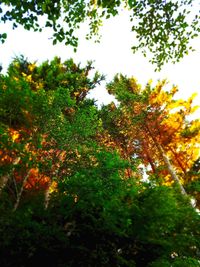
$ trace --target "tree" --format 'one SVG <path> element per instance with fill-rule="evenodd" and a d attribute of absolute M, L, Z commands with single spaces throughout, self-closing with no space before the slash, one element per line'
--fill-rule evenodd
<path fill-rule="evenodd" d="M 193 113 L 197 107 L 192 107 L 192 102 L 194 95 L 187 100 L 175 100 L 173 97 L 177 90 L 174 86 L 169 93 L 163 89 L 167 81 L 160 82 L 153 88 L 149 82 L 144 89 L 139 86 L 134 78 L 128 78 L 121 75 L 115 77 L 113 82 L 108 85 L 109 92 L 114 95 L 119 102 L 119 108 L 112 104 L 107 107 L 105 112 L 102 117 L 105 129 L 110 133 L 115 143 L 121 150 L 123 155 L 127 158 L 139 158 L 147 169 L 149 174 L 158 175 L 159 178 L 163 177 L 166 183 L 172 180 L 179 185 L 181 191 L 185 195 L 185 190 L 182 185 L 197 179 L 197 175 L 187 174 L 199 156 L 199 148 L 198 144 L 199 134 L 199 124 L 198 120 L 188 121 L 186 117 Z M 152 170 L 149 172 L 149 167 Z"/>
<path fill-rule="evenodd" d="M 134 179 L 122 179 L 119 170 L 123 170 L 127 163 L 116 154 L 100 151 L 96 155 L 98 165 L 88 168 L 81 168 L 74 175 L 64 177 L 59 183 L 58 190 L 54 192 L 47 209 L 42 206 L 40 201 L 35 201 L 22 206 L 14 213 L 8 213 L 8 207 L 1 209 L 0 228 L 0 264 L 5 267 L 16 266 L 34 266 L 41 263 L 41 256 L 48 266 L 91 266 L 104 267 L 114 266 L 135 267 L 159 266 L 163 262 L 167 266 L 182 266 L 187 261 L 192 267 L 199 266 L 198 260 L 199 240 L 199 217 L 180 194 L 167 186 L 154 186 L 143 183 L 139 186 Z"/>
<path fill-rule="evenodd" d="M 0 110 L 1 128 L 1 145 L 0 156 L 1 172 L 0 187 L 1 191 L 8 190 L 12 192 L 12 201 L 16 210 L 26 190 L 42 190 L 47 192 L 47 203 L 48 201 L 48 193 L 54 183 L 53 177 L 62 177 L 62 175 L 73 171 L 72 165 L 77 161 L 79 155 L 77 149 L 82 146 L 87 146 L 87 142 L 96 134 L 96 129 L 98 125 L 97 110 L 93 102 L 88 100 L 83 103 L 88 91 L 94 88 L 96 84 L 104 78 L 96 72 L 93 78 L 89 79 L 88 74 L 92 67 L 91 62 L 84 68 L 82 68 L 71 60 L 61 63 L 60 59 L 56 58 L 50 62 L 45 62 L 40 66 L 29 62 L 22 57 L 15 59 L 10 65 L 8 69 L 8 75 L 1 75 L 0 100 L 1 106 Z M 69 161 L 65 162 L 68 157 Z"/>
<path fill-rule="evenodd" d="M 170 61 L 174 62 L 178 61 L 191 50 L 190 43 L 191 39 L 197 37 L 199 33 L 199 20 L 197 1 L 193 0 L 176 1 L 138 0 L 139 1 L 117 0 L 113 1 L 107 0 L 93 0 L 89 1 L 81 0 L 67 1 L 63 0 L 51 1 L 46 0 L 44 1 L 38 0 L 36 1 L 1 1 L 0 11 L 1 15 L 1 22 L 11 21 L 14 30 L 19 24 L 28 30 L 32 29 L 36 31 L 41 31 L 45 27 L 50 27 L 53 31 L 53 43 L 60 42 L 65 42 L 66 45 L 71 45 L 76 49 L 78 43 L 78 39 L 76 35 L 76 31 L 84 21 L 89 24 L 89 31 L 87 38 L 98 36 L 99 30 L 103 20 L 119 14 L 121 9 L 127 9 L 130 13 L 130 20 L 133 24 L 131 29 L 136 35 L 138 42 L 132 48 L 135 53 L 139 48 L 145 56 L 149 50 L 153 55 L 151 62 L 156 64 L 158 69 L 162 67 L 164 63 Z M 1 39 L 3 43 L 6 38 L 6 33 L 1 33 Z M 197 9 L 195 14 L 194 9 Z"/>
<path fill-rule="evenodd" d="M 0 202 L 0 265 L 5 267 L 36 266 L 41 264 L 41 258 L 49 267 L 106 266 L 135 267 L 166 266 L 182 266 L 186 263 L 190 266 L 199 266 L 200 234 L 200 222 L 199 215 L 189 202 L 188 198 L 182 195 L 176 187 L 151 181 L 145 182 L 138 168 L 139 156 L 145 165 L 144 154 L 138 149 L 143 140 L 145 119 L 144 114 L 147 98 L 156 92 L 156 103 L 152 103 L 149 112 L 147 126 L 154 125 L 153 112 L 155 120 L 159 121 L 159 116 L 155 111 L 160 109 L 158 103 L 160 92 L 156 88 L 142 92 L 133 80 L 122 77 L 109 85 L 111 91 L 115 89 L 122 103 L 119 108 L 113 105 L 98 110 L 93 100 L 86 99 L 87 94 L 103 77 L 97 74 L 89 78 L 88 73 L 92 66 L 82 67 L 69 60 L 62 63 L 58 57 L 38 65 L 19 57 L 10 64 L 7 75 L 0 75 L 0 179 L 1 183 Z M 163 181 L 163 174 L 159 168 L 162 160 L 157 153 L 152 159 L 159 176 Z M 146 144 L 149 152 L 154 151 L 152 138 L 147 134 Z M 189 138 L 197 133 L 188 125 L 183 134 Z M 198 159 L 188 171 L 192 172 L 198 170 Z M 153 131 L 154 138 L 160 142 L 161 138 Z M 130 146 L 138 135 L 138 141 L 131 148 Z M 135 117 L 131 116 L 131 111 L 136 112 Z M 143 111 L 143 119 L 139 115 Z M 163 121 L 168 119 L 165 115 Z"/>

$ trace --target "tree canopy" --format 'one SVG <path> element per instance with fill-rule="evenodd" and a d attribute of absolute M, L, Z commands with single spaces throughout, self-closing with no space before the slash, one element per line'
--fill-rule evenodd
<path fill-rule="evenodd" d="M 105 19 L 109 19 L 110 17 L 119 15 L 122 10 L 128 10 L 132 25 L 130 30 L 136 35 L 137 43 L 132 43 L 132 49 L 134 53 L 140 49 L 145 56 L 149 51 L 152 55 L 151 62 L 155 64 L 159 70 L 164 64 L 169 61 L 175 62 L 179 60 L 192 49 L 190 41 L 199 35 L 199 8 L 196 0 L 169 0 L 165 1 L 161 0 L 105 0 L 92 0 L 88 1 L 82 0 L 75 0 L 71 1 L 61 0 L 51 1 L 47 0 L 43 1 L 39 0 L 23 1 L 18 1 L 14 0 L 10 1 L 5 0 L 0 2 L 0 22 L 3 23 L 10 21 L 14 29 L 21 25 L 28 30 L 41 31 L 46 27 L 53 29 L 53 43 L 63 42 L 67 45 L 72 45 L 75 49 L 78 45 L 77 30 L 83 23 L 87 23 L 89 27 L 89 31 L 86 35 L 87 38 L 92 38 L 94 35 L 99 41 L 99 29 Z M 6 38 L 6 33 L 1 33 L 0 38 L 3 43 Z"/>
<path fill-rule="evenodd" d="M 163 177 L 163 182 L 168 183 L 172 181 L 178 184 L 182 192 L 185 193 L 182 183 L 186 185 L 193 181 L 198 180 L 199 176 L 195 172 L 191 173 L 190 171 L 193 167 L 193 164 L 199 159 L 199 149 L 200 127 L 199 120 L 189 120 L 189 116 L 199 107 L 193 105 L 194 94 L 187 100 L 175 100 L 174 96 L 178 90 L 177 86 L 173 86 L 170 91 L 165 91 L 166 81 L 159 81 L 155 87 L 152 86 L 152 81 L 149 81 L 145 88 L 141 87 L 134 78 L 128 78 L 122 75 L 118 75 L 114 79 L 107 87 L 109 92 L 114 95 L 119 102 L 118 108 L 112 103 L 106 109 L 103 119 L 105 127 L 123 152 L 126 158 L 137 158 L 141 160 L 149 174 L 152 174 L 155 179 L 158 174 L 159 179 Z"/>
<path fill-rule="evenodd" d="M 70 59 L 63 62 L 57 57 L 39 65 L 30 62 L 23 57 L 18 57 L 10 64 L 7 74 L 0 74 L 0 247 L 0 265 L 7 267 L 35 266 L 42 263 L 46 266 L 55 267 L 67 266 L 71 267 L 84 266 L 155 267 L 159 266 L 174 267 L 199 267 L 200 235 L 200 215 L 196 209 L 199 205 L 199 159 L 196 150 L 200 127 L 197 121 L 187 121 L 185 117 L 193 111 L 192 98 L 187 101 L 173 100 L 176 88 L 168 92 L 164 89 L 164 82 L 159 82 L 154 88 L 149 82 L 143 90 L 134 79 L 118 75 L 107 86 L 110 93 L 114 94 L 119 102 L 117 106 L 113 103 L 98 109 L 93 100 L 87 98 L 87 93 L 105 78 L 97 72 L 91 75 L 92 63 L 88 62 L 84 67 Z M 189 202 L 192 195 L 198 203 L 194 209 Z M 181 185 L 188 194 L 182 194 Z"/>

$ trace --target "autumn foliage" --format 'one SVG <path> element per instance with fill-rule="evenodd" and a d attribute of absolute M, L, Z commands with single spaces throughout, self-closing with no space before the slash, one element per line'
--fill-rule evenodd
<path fill-rule="evenodd" d="M 111 132 L 115 132 L 113 136 L 115 141 L 121 148 L 123 152 L 126 152 L 126 157 L 132 158 L 133 157 L 139 158 L 142 163 L 145 167 L 147 173 L 159 176 L 163 184 L 171 184 L 173 178 L 165 161 L 164 161 L 162 153 L 168 158 L 173 169 L 181 183 L 186 185 L 199 178 L 196 173 L 188 175 L 194 164 L 200 156 L 199 151 L 200 127 L 199 120 L 191 120 L 190 116 L 195 112 L 198 107 L 193 105 L 194 94 L 187 100 L 176 100 L 174 96 L 178 89 L 174 86 L 169 92 L 165 90 L 166 81 L 160 81 L 153 88 L 150 81 L 143 90 L 134 78 L 129 79 L 123 76 L 116 76 L 113 82 L 108 85 L 108 89 L 111 94 L 114 94 L 120 105 L 116 108 L 114 104 L 110 104 L 109 109 L 104 120 L 106 129 Z"/>
<path fill-rule="evenodd" d="M 105 78 L 98 73 L 91 74 L 92 62 L 82 67 L 71 59 L 63 63 L 59 58 L 39 64 L 29 62 L 23 57 L 15 59 L 9 66 L 7 74 L 0 77 L 0 209 L 2 216 L 0 220 L 0 266 L 36 266 L 43 258 L 48 266 L 117 266 L 199 266 L 199 227 L 200 223 L 198 210 L 200 198 L 199 172 L 199 151 L 200 125 L 198 120 L 193 120 L 189 117 L 197 109 L 193 105 L 193 96 L 187 100 L 177 100 L 174 96 L 178 89 L 174 87 L 169 91 L 165 90 L 166 81 L 160 81 L 153 87 L 151 80 L 143 89 L 135 79 L 118 75 L 107 86 L 108 92 L 114 95 L 119 104 L 112 103 L 98 109 L 94 101 L 87 97 L 89 92 Z M 191 197 L 196 201 L 196 207 L 191 206 Z"/>

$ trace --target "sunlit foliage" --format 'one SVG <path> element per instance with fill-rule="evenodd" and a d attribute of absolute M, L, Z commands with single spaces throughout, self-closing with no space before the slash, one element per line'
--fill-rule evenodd
<path fill-rule="evenodd" d="M 183 266 L 199 266 L 200 234 L 200 220 L 198 211 L 191 206 L 189 195 L 183 195 L 169 176 L 174 173 L 187 192 L 199 201 L 198 173 L 199 165 L 195 141 L 199 133 L 199 125 L 197 121 L 186 121 L 186 116 L 192 113 L 192 98 L 188 101 L 174 101 L 173 98 L 176 88 L 168 92 L 163 89 L 165 82 L 160 82 L 153 88 L 150 83 L 143 89 L 137 84 L 135 79 L 118 76 L 108 86 L 109 92 L 114 94 L 119 102 L 118 107 L 113 103 L 100 109 L 95 105 L 94 100 L 88 99 L 87 95 L 104 77 L 98 73 L 91 75 L 92 66 L 89 62 L 84 68 L 70 60 L 63 62 L 58 58 L 40 64 L 31 63 L 23 57 L 18 57 L 10 64 L 7 74 L 0 76 L 0 246 L 0 266 L 9 267 L 36 266 L 42 264 L 49 267 L 118 266 L 122 267 Z M 149 177 L 145 182 L 144 166 Z M 168 171 L 173 165 L 173 173 Z M 170 163 L 163 160 L 164 155 Z"/>

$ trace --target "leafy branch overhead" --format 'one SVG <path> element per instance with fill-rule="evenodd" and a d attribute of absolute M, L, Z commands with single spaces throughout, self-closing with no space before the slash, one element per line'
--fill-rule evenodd
<path fill-rule="evenodd" d="M 132 44 L 132 49 L 134 53 L 140 49 L 145 57 L 150 51 L 151 57 L 150 61 L 160 69 L 168 61 L 174 62 L 178 61 L 192 49 L 190 43 L 192 39 L 199 36 L 200 26 L 199 21 L 199 5 L 197 0 L 131 0 L 72 0 L 68 1 L 64 0 L 59 0 L 51 1 L 47 0 L 43 1 L 39 0 L 23 1 L 10 0 L 12 1 L 3 0 L 0 5 L 0 19 L 1 23 L 11 22 L 14 29 L 21 25 L 28 30 L 41 31 L 46 27 L 53 29 L 53 44 L 59 42 L 63 42 L 67 45 L 72 45 L 76 51 L 78 45 L 77 30 L 86 22 L 89 26 L 89 31 L 86 35 L 87 40 L 94 37 L 99 41 L 99 29 L 105 20 L 118 15 L 125 10 L 129 11 L 130 20 L 132 24 L 131 31 L 136 34 L 137 42 Z M 1 33 L 0 38 L 3 43 L 7 37 L 6 33 Z"/>

